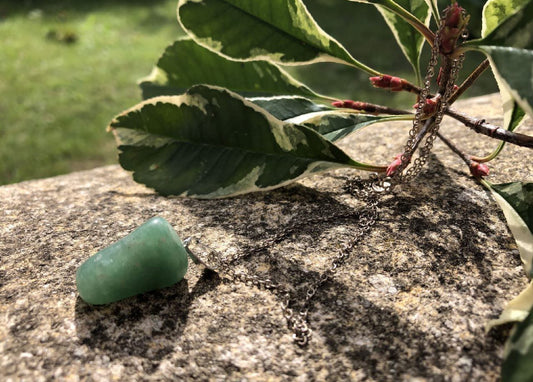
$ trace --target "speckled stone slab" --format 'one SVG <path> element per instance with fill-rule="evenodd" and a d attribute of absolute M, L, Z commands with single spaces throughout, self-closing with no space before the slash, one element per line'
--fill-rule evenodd
<path fill-rule="evenodd" d="M 361 203 L 344 193 L 343 184 L 357 172 L 342 170 L 316 176 L 275 191 L 213 201 L 161 197 L 132 181 L 131 175 L 116 166 L 0 187 L 0 381 L 82 380 L 341 381 L 497 381 L 505 330 L 484 331 L 487 321 L 498 316 L 506 302 L 527 285 L 516 246 L 491 196 L 468 175 L 465 165 L 438 141 L 427 167 L 413 185 L 400 188 L 382 201 L 378 224 L 352 254 L 347 263 L 318 292 L 309 313 L 314 336 L 308 348 L 295 347 L 274 294 L 246 285 L 226 282 L 213 273 L 193 265 L 183 281 L 172 287 L 101 307 L 88 306 L 78 296 L 75 285 L 75 270 L 87 257 L 124 236 L 156 214 L 168 220 L 182 238 L 194 234 L 224 259 L 256 246 L 278 232 L 315 217 L 347 213 L 361 208 Z M 328 267 L 340 246 L 358 229 L 353 218 L 314 224 L 301 224 L 290 237 L 239 264 L 238 268 L 291 286 L 296 294 L 302 297 L 306 284 Z M 343 142 L 343 147 L 356 159 L 386 163 L 400 151 L 410 124 L 372 126 Z M 492 166 L 493 182 L 533 179 L 532 150 L 508 146 Z M 471 153 L 481 155 L 490 151 L 496 144 L 447 118 L 441 131 Z M 499 98 L 494 95 L 463 101 L 457 108 L 499 124 Z M 533 134 L 530 121 L 521 131 Z"/>

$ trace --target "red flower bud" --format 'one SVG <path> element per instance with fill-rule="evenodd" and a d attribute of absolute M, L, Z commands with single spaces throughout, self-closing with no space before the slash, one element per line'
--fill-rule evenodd
<path fill-rule="evenodd" d="M 347 108 L 356 110 L 373 111 L 368 109 L 374 109 L 373 105 L 369 104 L 365 102 L 355 101 L 349 100 L 345 100 L 343 101 L 336 101 L 332 102 L 332 106 L 342 108 Z"/>
<path fill-rule="evenodd" d="M 466 15 L 464 9 L 457 4 L 455 1 L 452 5 L 448 6 L 445 11 L 444 26 L 442 29 L 440 41 L 440 52 L 446 55 L 454 52 L 457 41 L 467 26 L 470 16 Z"/>
<path fill-rule="evenodd" d="M 381 75 L 383 76 L 370 77 L 370 80 L 373 86 L 379 88 L 383 88 L 388 89 L 392 91 L 402 91 L 404 88 L 405 82 L 406 81 L 398 77 L 394 77 L 389 75 Z"/>
<path fill-rule="evenodd" d="M 463 20 L 463 15 L 464 9 L 456 2 L 455 2 L 449 6 L 445 12 L 446 12 L 446 17 L 444 22 L 447 27 L 457 28 Z"/>
<path fill-rule="evenodd" d="M 391 162 L 387 168 L 386 175 L 388 176 L 392 176 L 401 165 L 402 163 L 402 155 L 404 154 L 399 154 L 395 156 L 393 161 Z"/>
<path fill-rule="evenodd" d="M 357 107 L 358 102 L 357 102 L 350 100 L 345 100 L 343 101 L 336 101 L 332 103 L 333 106 L 341 108 L 347 108 L 356 109 Z"/>
<path fill-rule="evenodd" d="M 469 166 L 471 174 L 475 177 L 479 178 L 485 176 L 489 175 L 489 168 L 486 164 L 477 162 L 476 161 L 472 161 Z"/>
<path fill-rule="evenodd" d="M 440 100 L 440 96 L 435 96 L 437 97 L 425 99 L 427 100 L 422 110 L 423 114 L 427 116 L 430 116 L 436 113 Z M 418 103 L 417 103 L 413 106 L 416 110 L 418 107 Z"/>

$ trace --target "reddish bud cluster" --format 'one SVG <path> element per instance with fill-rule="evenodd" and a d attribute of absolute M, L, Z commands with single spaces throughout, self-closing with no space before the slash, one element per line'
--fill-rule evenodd
<path fill-rule="evenodd" d="M 381 75 L 383 76 L 370 77 L 370 80 L 373 86 L 377 88 L 382 88 L 387 89 L 393 91 L 401 91 L 408 86 L 408 82 L 401 78 L 388 75 Z"/>
<path fill-rule="evenodd" d="M 456 1 L 445 10 L 444 26 L 441 33 L 440 46 L 440 53 L 447 55 L 454 52 L 457 41 L 467 26 L 470 16 L 465 16 L 465 12 L 463 8 L 459 6 Z"/>
<path fill-rule="evenodd" d="M 392 176 L 402 164 L 402 155 L 404 154 L 397 154 L 387 168 L 386 175 L 388 176 Z"/>
<path fill-rule="evenodd" d="M 338 101 L 332 102 L 332 106 L 342 108 L 348 108 L 358 110 L 365 110 L 367 103 L 363 102 L 349 100 L 345 100 L 343 101 Z"/>
<path fill-rule="evenodd" d="M 478 178 L 489 175 L 489 167 L 485 164 L 474 161 L 472 161 L 469 166 L 470 171 L 473 176 Z"/>
<path fill-rule="evenodd" d="M 332 106 L 342 108 L 347 108 L 362 111 L 376 115 L 380 113 L 386 112 L 383 107 L 374 104 L 363 102 L 348 100 L 338 101 L 332 102 Z"/>
<path fill-rule="evenodd" d="M 423 107 L 422 111 L 425 116 L 429 116 L 434 115 L 437 111 L 438 106 L 440 102 L 440 96 L 435 96 L 437 97 L 426 99 L 425 105 Z M 416 109 L 418 108 L 418 103 L 412 106 Z"/>

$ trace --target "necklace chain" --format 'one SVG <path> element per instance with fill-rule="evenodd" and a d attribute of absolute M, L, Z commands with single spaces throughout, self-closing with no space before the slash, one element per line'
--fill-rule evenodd
<path fill-rule="evenodd" d="M 280 300 L 280 306 L 288 327 L 293 333 L 293 339 L 300 346 L 307 346 L 313 333 L 308 323 L 308 312 L 313 298 L 317 292 L 337 271 L 348 259 L 356 246 L 377 222 L 379 215 L 378 203 L 382 195 L 392 192 L 393 188 L 398 185 L 408 183 L 418 175 L 427 161 L 443 117 L 444 112 L 448 106 L 447 101 L 453 92 L 458 73 L 461 69 L 464 56 L 445 60 L 449 74 L 440 87 L 439 92 L 444 94 L 437 94 L 438 104 L 434 115 L 427 117 L 424 110 L 430 96 L 431 81 L 434 76 L 439 57 L 440 34 L 444 24 L 441 24 L 436 36 L 415 115 L 412 128 L 409 133 L 409 137 L 404 147 L 404 152 L 401 157 L 402 163 L 395 173 L 388 177 L 379 177 L 374 174 L 367 179 L 357 178 L 346 182 L 346 191 L 364 203 L 362 210 L 357 213 L 353 212 L 302 220 L 286 229 L 265 240 L 258 246 L 242 252 L 222 262 L 215 252 L 207 250 L 207 262 L 194 258 L 208 268 L 218 273 L 222 278 L 231 282 L 238 282 L 273 292 Z M 340 248 L 332 260 L 328 269 L 321 273 L 319 277 L 307 287 L 304 297 L 299 303 L 293 299 L 291 291 L 285 286 L 269 279 L 235 270 L 235 264 L 246 258 L 265 251 L 288 238 L 304 225 L 324 223 L 345 218 L 357 218 L 357 229 L 349 241 Z M 425 136 L 425 141 L 413 163 L 407 168 L 421 141 Z"/>

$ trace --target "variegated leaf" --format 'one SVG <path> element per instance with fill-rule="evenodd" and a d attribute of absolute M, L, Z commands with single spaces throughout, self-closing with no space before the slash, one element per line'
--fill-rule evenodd
<path fill-rule="evenodd" d="M 274 97 L 257 97 L 249 98 L 250 101 L 272 114 L 276 118 L 284 121 L 305 114 L 328 111 L 335 110 L 331 107 L 316 103 L 306 98 L 298 96 L 278 96 Z"/>
<path fill-rule="evenodd" d="M 180 0 L 178 4 L 178 18 L 185 31 L 198 43 L 224 56 L 243 61 L 263 59 L 285 64 L 305 64 L 322 61 L 338 62 L 356 67 L 373 75 L 380 74 L 353 58 L 341 44 L 322 30 L 312 17 L 301 0 Z"/>
<path fill-rule="evenodd" d="M 533 117 L 533 87 L 531 84 L 533 80 L 533 50 L 505 47 L 480 45 L 479 48 L 488 55 L 492 67 L 499 82 L 512 97 L 521 108 L 524 111 Z"/>
<path fill-rule="evenodd" d="M 329 112 L 320 112 L 303 115 L 288 120 L 287 122 L 297 123 L 308 127 L 316 131 L 329 140 L 334 142 L 343 138 L 350 134 L 370 125 L 382 122 L 401 120 L 406 120 L 406 116 L 392 116 L 382 115 L 378 116 L 365 114 L 341 112 L 339 111 L 331 111 Z M 380 169 L 380 171 L 386 171 L 386 166 Z"/>
<path fill-rule="evenodd" d="M 436 22 L 438 23 L 440 19 L 440 13 L 438 7 L 437 0 L 425 0 L 425 1 L 429 8 Z"/>
<path fill-rule="evenodd" d="M 351 160 L 343 151 L 314 131 L 306 127 L 280 121 L 251 102 L 232 92 L 218 87 L 199 85 L 188 90 L 184 95 L 156 97 L 142 103 L 118 116 L 112 121 L 110 128 L 116 136 L 120 151 L 119 160 L 124 168 L 134 172 L 133 176 L 136 181 L 147 185 L 163 195 L 179 195 L 200 198 L 217 198 L 276 188 L 310 174 L 338 167 L 349 167 L 375 171 L 375 167 Z"/>
<path fill-rule="evenodd" d="M 281 68 L 273 63 L 265 61 L 239 62 L 226 59 L 202 47 L 189 38 L 185 38 L 176 41 L 168 47 L 158 61 L 151 74 L 140 82 L 144 99 L 164 95 L 179 95 L 195 84 L 208 84 L 228 88 L 242 95 L 249 96 L 286 94 L 302 95 L 310 97 L 320 97 L 315 92 L 293 78 Z"/>
<path fill-rule="evenodd" d="M 507 223 L 514 237 L 517 244 L 525 271 L 529 278 L 533 278 L 533 183 L 525 183 L 491 184 L 485 180 L 481 183 L 488 188 L 504 213 Z M 519 321 L 524 319 L 533 306 L 533 282 L 525 290 L 507 304 L 498 319 L 492 321 L 488 323 L 488 328 L 510 322 Z"/>
<path fill-rule="evenodd" d="M 533 0 L 519 0 L 502 6 L 499 0 L 487 5 L 484 14 L 483 38 L 465 43 L 466 50 L 473 48 L 483 51 L 488 57 L 494 72 L 500 84 L 514 99 L 523 111 L 533 116 L 533 57 Z"/>
<path fill-rule="evenodd" d="M 421 82 L 420 62 L 420 57 L 423 45 L 425 40 L 423 35 L 418 32 L 406 21 L 402 17 L 383 6 L 377 4 L 377 8 L 385 20 L 392 32 L 397 42 L 405 56 L 411 65 L 419 82 Z M 428 25 L 431 17 L 431 11 L 424 0 L 396 0 L 397 4 L 410 12 L 424 24 Z"/>
<path fill-rule="evenodd" d="M 488 0 L 483 7 L 482 18 L 482 24 L 481 37 L 483 38 L 487 36 L 506 20 L 520 10 L 529 0 Z"/>
<path fill-rule="evenodd" d="M 506 348 L 506 352 L 502 366 L 501 378 L 502 382 L 528 382 L 533 381 L 533 309 L 522 322 L 516 327 L 508 341 Z"/>
<path fill-rule="evenodd" d="M 404 120 L 409 120 L 413 116 L 395 116 L 383 115 L 377 116 L 360 113 L 343 111 L 337 108 L 330 108 L 324 105 L 317 104 L 308 99 L 301 97 L 266 97 L 264 98 L 251 98 L 250 100 L 263 108 L 272 114 L 277 118 L 291 123 L 300 124 L 310 128 L 316 131 L 332 142 L 339 140 L 354 132 L 372 124 L 389 121 Z M 384 166 L 382 170 L 387 169 Z"/>
<path fill-rule="evenodd" d="M 522 108 L 516 102 L 499 76 L 495 74 L 495 78 L 498 84 L 502 101 L 503 113 L 503 126 L 506 130 L 513 131 L 519 127 L 524 120 L 526 115 Z M 494 152 L 487 156 L 485 160 L 491 160 L 498 156 L 505 146 L 506 141 L 501 141 L 498 145 Z"/>
<path fill-rule="evenodd" d="M 533 271 L 532 267 L 533 259 L 533 183 L 528 183 L 514 182 L 516 183 L 498 184 L 490 184 L 490 188 L 495 199 L 497 201 L 505 216 L 509 227 L 514 237 L 520 252 L 525 271 L 529 278 L 533 278 Z"/>

